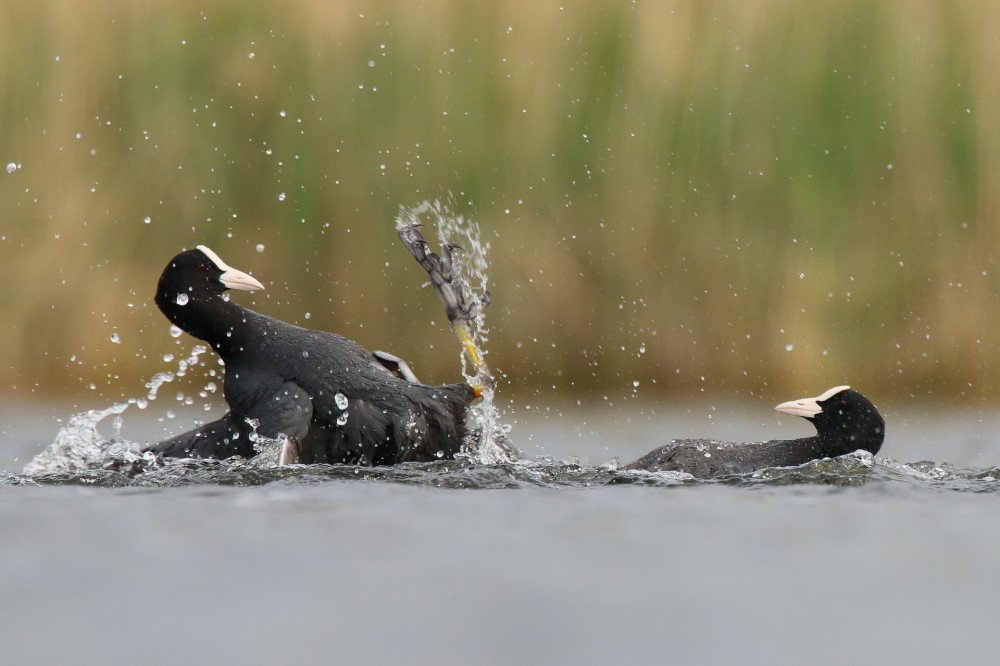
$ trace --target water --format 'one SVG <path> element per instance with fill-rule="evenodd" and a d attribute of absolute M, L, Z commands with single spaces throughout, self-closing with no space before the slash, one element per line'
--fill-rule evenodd
<path fill-rule="evenodd" d="M 993 412 L 887 412 L 888 436 L 883 453 L 897 460 L 918 460 L 935 451 L 931 464 L 902 464 L 886 458 L 852 457 L 749 477 L 703 482 L 662 475 L 614 472 L 604 464 L 615 454 L 627 461 L 673 435 L 757 436 L 807 432 L 807 424 L 768 413 L 768 405 L 728 405 L 710 413 L 704 405 L 565 408 L 507 415 L 524 462 L 504 465 L 447 462 L 372 469 L 347 466 L 272 468 L 207 461 L 180 463 L 135 474 L 103 469 L 39 478 L 20 475 L 21 465 L 57 437 L 65 406 L 7 405 L 0 415 L 2 446 L 0 493 L 0 583 L 7 603 L 0 605 L 0 651 L 6 663 L 206 662 L 471 663 L 553 662 L 790 663 L 900 662 L 985 661 L 993 657 L 992 628 L 1000 580 L 995 560 L 1000 544 L 996 521 L 999 484 L 988 470 L 1000 461 L 999 415 Z M 116 427 L 113 412 L 97 425 L 99 440 L 145 441 L 205 414 L 195 406 L 162 424 L 152 410 L 129 407 Z"/>

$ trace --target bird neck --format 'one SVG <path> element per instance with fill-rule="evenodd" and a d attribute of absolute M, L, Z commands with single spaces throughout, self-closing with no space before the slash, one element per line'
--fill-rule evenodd
<path fill-rule="evenodd" d="M 872 437 L 859 435 L 851 435 L 846 432 L 834 432 L 819 433 L 816 437 L 819 446 L 823 452 L 824 456 L 833 457 L 847 454 L 859 450 L 866 450 L 875 455 L 880 448 L 882 441 L 881 436 Z"/>
<path fill-rule="evenodd" d="M 839 453 L 831 453 L 829 444 L 823 441 L 817 434 L 813 436 L 791 440 L 773 440 L 766 443 L 764 448 L 766 461 L 769 465 L 780 466 L 796 466 L 817 458 L 834 457 Z"/>
<path fill-rule="evenodd" d="M 157 303 L 161 310 L 171 323 L 192 336 L 206 342 L 218 353 L 225 358 L 228 352 L 241 348 L 245 341 L 247 320 L 254 313 L 219 296 L 214 295 L 208 298 L 192 298 L 188 303 L 181 305 L 169 300 L 163 302 L 158 298 Z"/>

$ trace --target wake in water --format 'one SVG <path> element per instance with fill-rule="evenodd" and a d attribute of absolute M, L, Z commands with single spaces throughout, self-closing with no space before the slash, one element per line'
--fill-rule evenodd
<path fill-rule="evenodd" d="M 874 458 L 866 452 L 829 459 L 815 460 L 798 467 L 765 469 L 749 474 L 700 479 L 678 472 L 619 471 L 614 465 L 596 466 L 542 459 L 485 465 L 474 462 L 470 457 L 426 463 L 408 463 L 379 467 L 327 464 L 278 466 L 257 457 L 250 460 L 173 459 L 166 461 L 134 461 L 125 467 L 107 463 L 117 457 L 104 456 L 100 465 L 73 471 L 48 470 L 36 475 L 0 475 L 0 485 L 67 484 L 114 488 L 125 487 L 173 487 L 210 485 L 252 486 L 272 483 L 309 484 L 334 481 L 347 482 L 386 482 L 437 488 L 476 489 L 579 488 L 628 485 L 657 488 L 721 486 L 763 491 L 797 488 L 811 492 L 839 492 L 849 487 L 897 494 L 910 491 L 923 492 L 1000 493 L 1000 467 L 984 470 L 956 469 L 947 463 L 922 462 L 906 464 L 887 458 Z M 124 453 L 120 458 L 127 461 L 132 454 Z"/>

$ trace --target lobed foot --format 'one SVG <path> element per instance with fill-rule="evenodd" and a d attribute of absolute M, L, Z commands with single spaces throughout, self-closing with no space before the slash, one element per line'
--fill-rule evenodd
<path fill-rule="evenodd" d="M 449 243 L 442 246 L 441 256 L 428 249 L 428 243 L 418 229 L 418 225 L 405 225 L 398 229 L 399 238 L 429 276 L 430 280 L 445 308 L 449 321 L 453 324 L 458 321 L 468 322 L 474 319 L 478 307 L 485 308 L 489 301 L 489 294 L 485 291 L 480 300 L 469 303 L 465 295 L 465 285 L 461 278 L 452 275 L 453 257 L 454 250 L 462 250 L 461 246 Z"/>

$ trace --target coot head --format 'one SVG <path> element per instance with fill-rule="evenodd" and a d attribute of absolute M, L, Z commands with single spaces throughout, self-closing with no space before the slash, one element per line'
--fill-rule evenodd
<path fill-rule="evenodd" d="M 170 321 L 185 331 L 204 339 L 206 334 L 203 330 L 208 323 L 209 315 L 197 312 L 204 307 L 215 308 L 222 304 L 222 293 L 228 289 L 247 290 L 263 290 L 264 286 L 253 277 L 226 264 L 215 252 L 202 244 L 193 249 L 185 251 L 171 259 L 160 277 L 155 298 L 157 305 Z"/>
<path fill-rule="evenodd" d="M 885 422 L 873 404 L 861 394 L 847 386 L 838 386 L 827 391 L 817 397 L 786 402 L 779 405 L 774 409 L 783 413 L 802 417 L 812 421 L 820 438 L 829 441 L 835 441 L 843 447 L 845 452 L 864 449 L 874 454 L 878 452 L 884 440 Z"/>
<path fill-rule="evenodd" d="M 199 296 L 218 294 L 228 289 L 249 290 L 263 290 L 264 286 L 252 276 L 228 266 L 215 252 L 202 244 L 193 249 L 180 253 L 172 259 L 162 273 L 158 287 L 158 298 L 161 294 L 166 298 L 183 301 L 185 293 L 188 299 Z"/>

